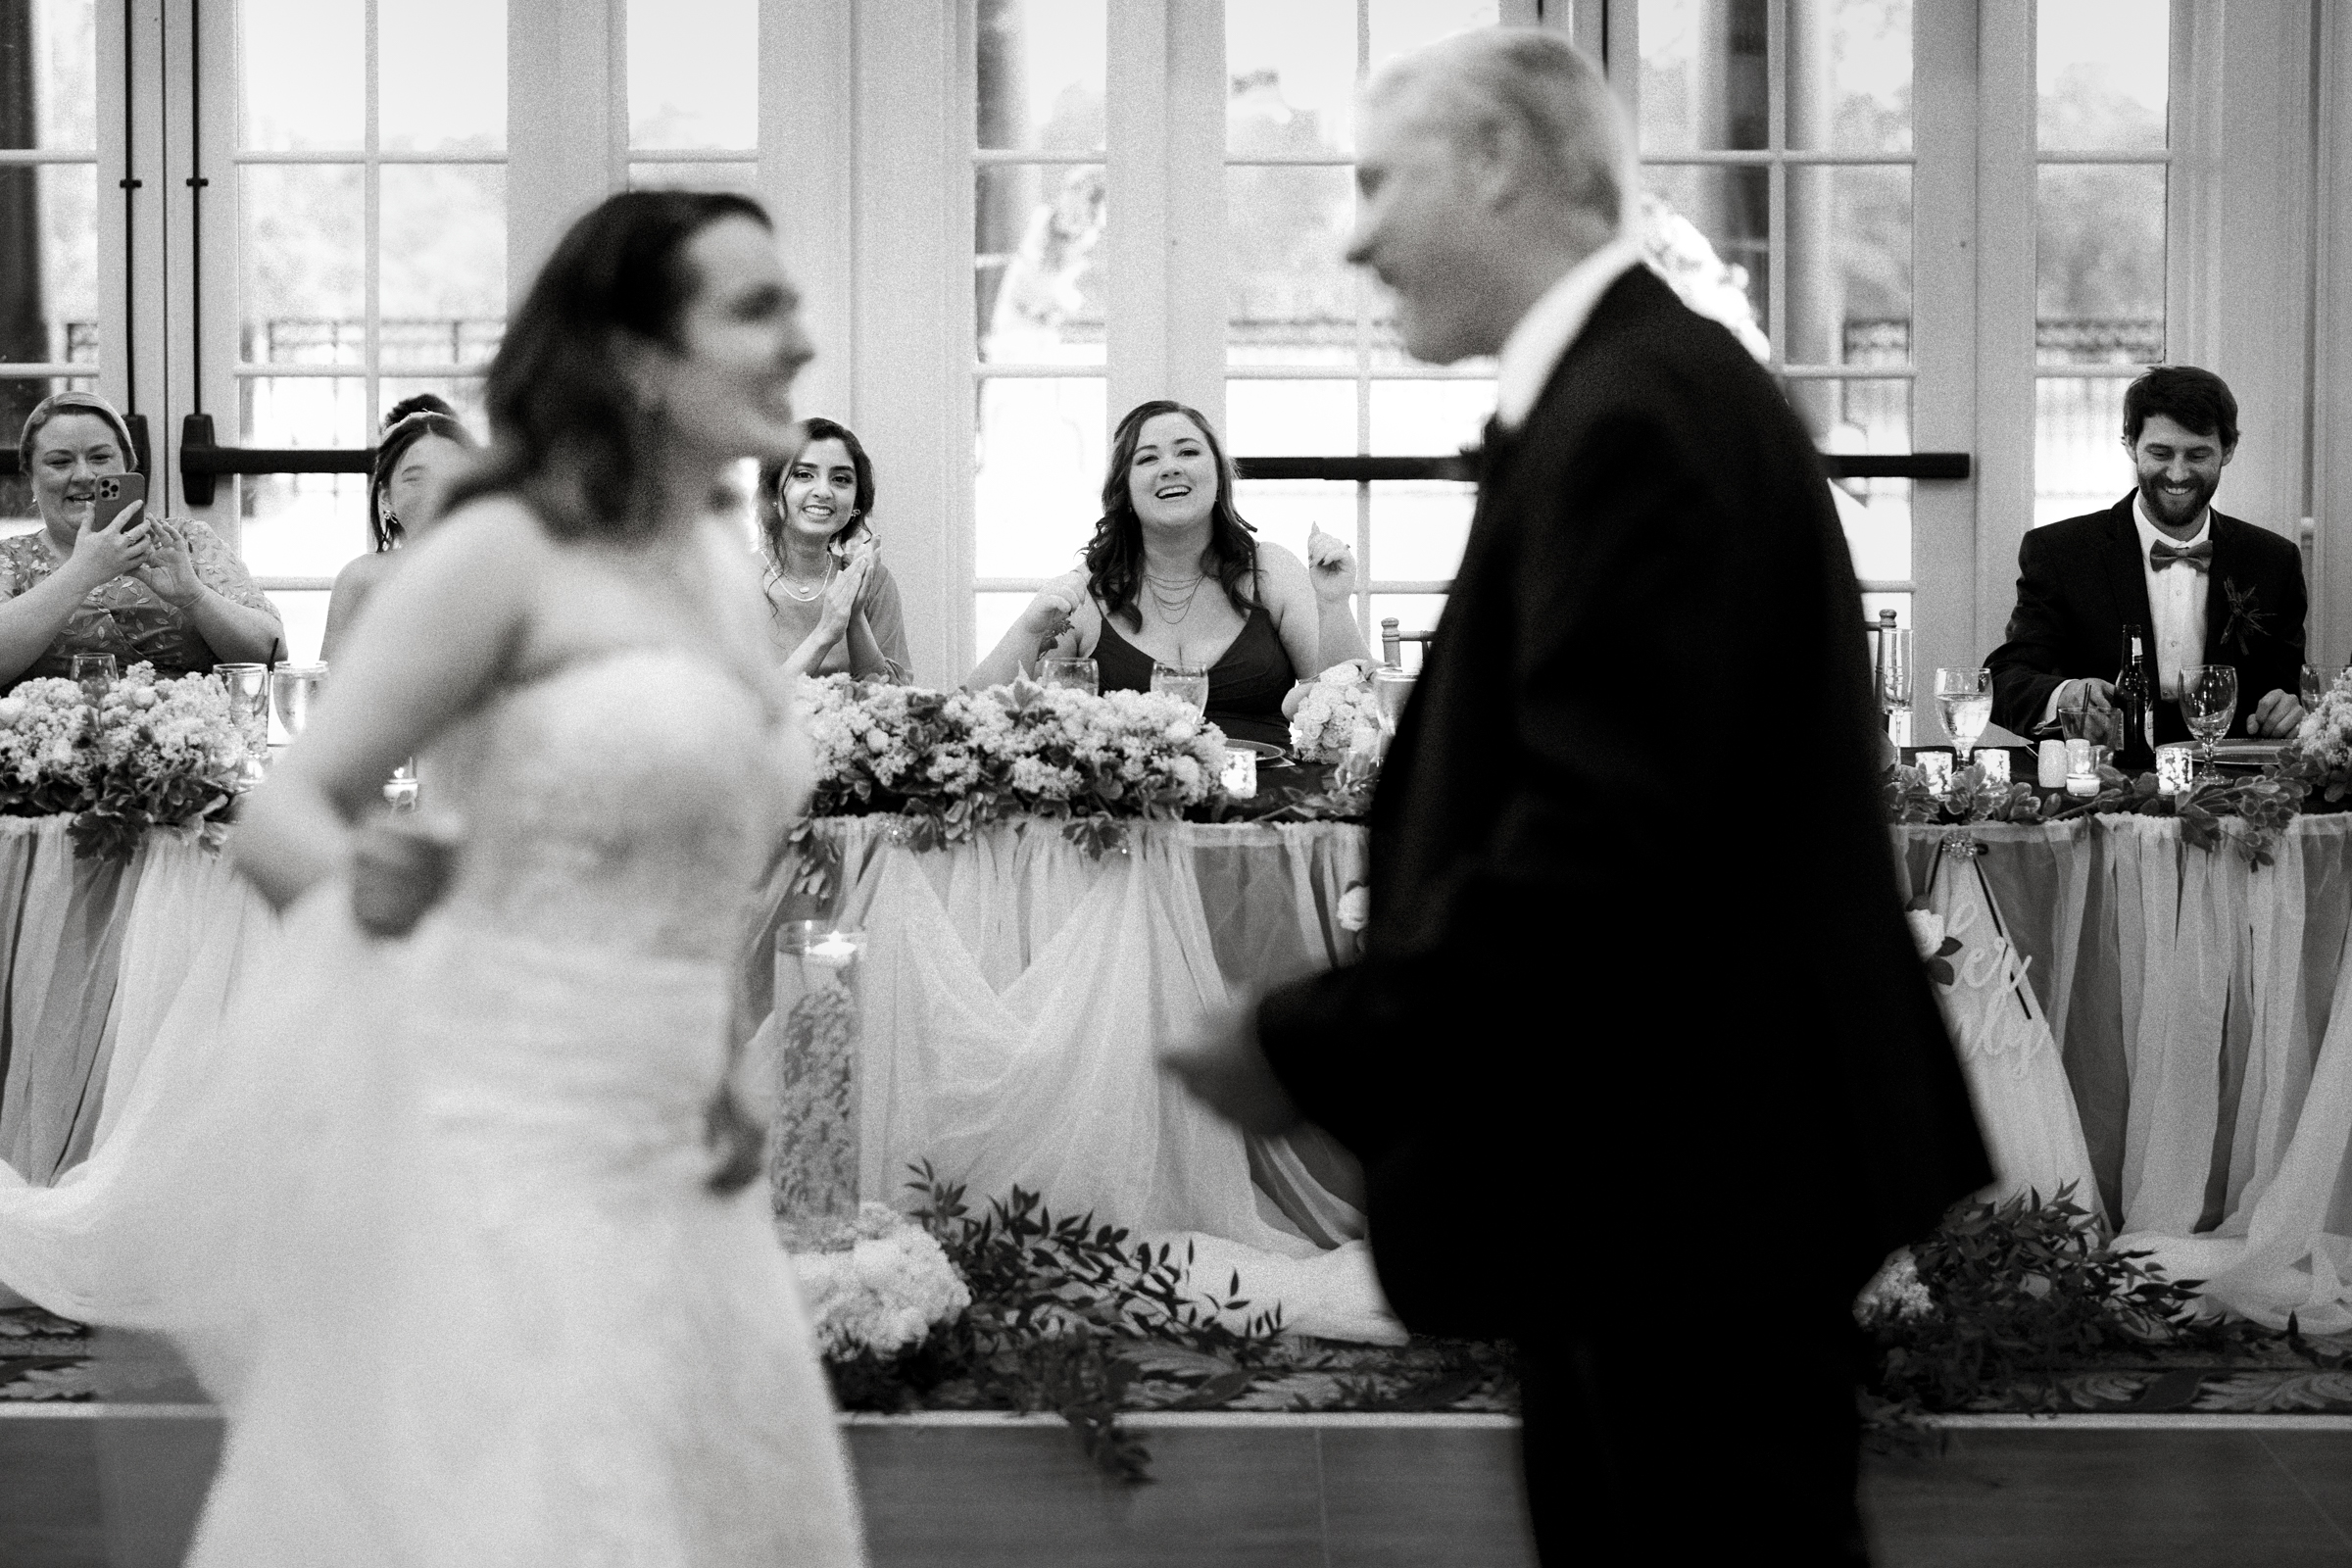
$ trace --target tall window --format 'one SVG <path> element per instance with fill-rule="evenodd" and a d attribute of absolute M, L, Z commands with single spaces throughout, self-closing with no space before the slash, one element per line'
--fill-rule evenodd
<path fill-rule="evenodd" d="M 2037 135 L 2036 158 L 2034 524 L 2108 507 L 2132 485 L 2132 469 L 2121 444 L 2123 392 L 2130 377 L 2166 358 L 2166 243 L 2170 5 L 2167 0 L 2039 0 L 2036 19 Z"/>
<path fill-rule="evenodd" d="M 1697 308 L 1728 322 L 1779 378 L 1818 446 L 1833 453 L 1898 454 L 1912 451 L 1913 51 L 1911 0 L 1642 0 L 1639 10 L 1639 133 L 1650 246 Z M 1911 480 L 1843 480 L 1834 490 L 1870 613 L 1890 607 L 1908 624 L 1912 593 Z"/>
<path fill-rule="evenodd" d="M 1102 260 L 1109 211 L 1106 172 L 1106 0 L 982 0 L 977 12 L 975 122 L 973 127 L 975 364 L 974 567 L 976 651 L 992 648 L 1041 581 L 1072 568 L 1100 511 L 1099 488 L 1106 460 L 1106 321 Z"/>
<path fill-rule="evenodd" d="M 12 445 L 24 417 L 40 399 L 66 386 L 92 386 L 99 367 L 96 26 L 94 0 L 36 0 L 0 7 L 0 438 Z M 0 478 L 0 517 L 23 522 L 35 514 L 27 478 Z"/>
<path fill-rule="evenodd" d="M 683 187 L 752 191 L 756 185 L 758 147 L 759 0 L 642 0 L 626 7 L 626 95 L 624 154 L 631 188 Z"/>
<path fill-rule="evenodd" d="M 1494 402 L 1491 362 L 1433 368 L 1410 359 L 1399 342 L 1392 302 L 1374 280 L 1343 260 L 1354 217 L 1355 97 L 1362 83 L 1385 62 L 1444 34 L 1499 21 L 1494 0 L 1423 0 L 1416 4 L 1310 0 L 1280 6 L 1228 0 L 1225 191 L 1229 246 L 1225 332 L 1229 440 L 1237 456 L 1448 457 L 1475 443 Z M 1411 631 L 1434 625 L 1466 539 L 1473 490 L 1464 483 L 1426 479 L 1377 483 L 1276 479 L 1245 482 L 1239 500 L 1265 534 L 1303 556 L 1316 526 L 1352 544 L 1369 593 L 1357 602 L 1369 636 L 1386 616 Z"/>
<path fill-rule="evenodd" d="M 384 412 L 415 392 L 439 393 L 478 427 L 479 380 L 503 331 L 506 300 L 505 216 L 506 25 L 502 0 L 239 0 L 235 167 L 237 438 L 251 447 L 368 447 Z M 237 496 L 247 562 L 279 605 L 297 654 L 316 648 L 332 572 L 368 547 L 364 474 L 299 474 L 245 477 Z"/>

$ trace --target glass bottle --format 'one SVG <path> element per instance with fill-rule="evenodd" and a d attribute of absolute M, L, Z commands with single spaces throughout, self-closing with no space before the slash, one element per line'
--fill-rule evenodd
<path fill-rule="evenodd" d="M 2141 627 L 2134 623 L 2124 627 L 2122 665 L 2115 683 L 2115 701 L 2120 730 L 2116 746 L 2115 765 L 2126 773 L 2153 768 L 2154 690 L 2147 670 Z"/>

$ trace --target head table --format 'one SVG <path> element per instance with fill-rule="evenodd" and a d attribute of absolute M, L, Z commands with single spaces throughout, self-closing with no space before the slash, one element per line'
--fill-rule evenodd
<path fill-rule="evenodd" d="M 1049 822 L 1002 823 L 947 848 L 917 849 L 895 817 L 846 817 L 815 822 L 807 846 L 839 857 L 831 890 L 820 902 L 790 891 L 800 867 L 790 856 L 761 895 L 760 924 L 737 958 L 743 1038 L 775 1047 L 769 1007 L 778 922 L 810 916 L 865 932 L 857 1181 L 863 1198 L 902 1197 L 907 1166 L 923 1160 L 980 1200 L 1023 1186 L 1059 1211 L 1232 1245 L 1238 1255 L 1278 1259 L 1302 1300 L 1335 1253 L 1361 1254 L 1358 1176 L 1344 1152 L 1311 1130 L 1281 1139 L 1245 1138 L 1200 1112 L 1153 1065 L 1157 1049 L 1262 988 L 1357 956 L 1365 834 L 1353 823 L 1130 823 L 1125 849 L 1094 854 Z M 2269 866 L 2184 843 L 2179 819 L 2106 814 L 2055 824 L 1891 828 L 1910 895 L 1959 945 L 1939 991 L 2007 1190 L 2064 1186 L 2177 1266 L 2223 1277 L 2256 1316 L 2296 1293 L 2306 1327 L 2327 1321 L 2352 1212 L 2352 998 L 2340 994 L 2352 918 L 2352 815 L 2296 818 Z M 273 941 L 273 919 L 216 851 L 170 833 L 151 834 L 127 865 L 74 859 L 61 818 L 0 818 L 0 1156 L 34 1185 L 51 1184 L 104 1147 L 118 1108 L 143 1070 L 219 1024 L 257 945 Z"/>

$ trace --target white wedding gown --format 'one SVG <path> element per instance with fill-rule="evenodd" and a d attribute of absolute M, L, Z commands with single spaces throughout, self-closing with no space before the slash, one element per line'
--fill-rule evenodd
<path fill-rule="evenodd" d="M 349 927 L 346 891 L 324 887 L 289 911 L 274 956 L 220 1018 L 181 1020 L 190 1037 L 157 1052 L 108 1139 L 55 1189 L 0 1183 L 0 1279 L 56 1311 L 172 1335 L 227 1410 L 228 1442 L 189 1562 L 211 1568 L 334 1563 L 340 1568 L 650 1568 L 858 1562 L 858 1524 L 832 1409 L 796 1289 L 758 1186 L 722 1199 L 706 1190 L 705 1109 L 727 1067 L 729 971 L 754 876 L 777 827 L 786 779 L 808 765 L 747 689 L 705 660 L 636 650 L 594 657 L 511 693 L 456 730 L 431 760 L 435 798 L 466 825 L 458 874 L 448 897 L 403 943 L 368 943 Z"/>

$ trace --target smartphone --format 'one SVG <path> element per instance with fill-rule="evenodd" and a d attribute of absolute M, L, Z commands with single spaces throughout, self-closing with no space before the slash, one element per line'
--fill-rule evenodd
<path fill-rule="evenodd" d="M 103 475 L 96 479 L 96 500 L 91 526 L 96 529 L 112 526 L 121 514 L 134 504 L 145 501 L 147 492 L 147 480 L 144 474 L 131 472 L 118 475 Z"/>

